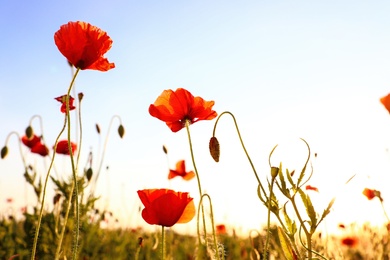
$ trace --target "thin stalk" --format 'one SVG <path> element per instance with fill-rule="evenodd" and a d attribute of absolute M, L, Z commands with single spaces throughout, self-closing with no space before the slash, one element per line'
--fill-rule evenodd
<path fill-rule="evenodd" d="M 247 151 L 241 136 L 238 126 L 237 122 L 234 116 L 231 112 L 227 111 L 226 111 L 222 113 L 221 113 L 216 120 L 213 131 L 213 136 L 215 136 L 216 128 L 217 125 L 220 118 L 225 114 L 229 114 L 233 119 L 238 136 L 243 149 L 246 155 L 254 173 L 260 187 L 263 192 L 263 194 L 266 194 L 264 187 L 263 187 L 259 177 L 252 161 Z"/>
<path fill-rule="evenodd" d="M 44 186 L 42 196 L 41 206 L 37 225 L 35 232 L 33 246 L 30 260 L 35 260 L 35 257 L 37 244 L 40 228 L 43 215 L 44 204 L 45 204 L 46 191 L 49 175 L 50 177 L 50 172 L 53 166 L 56 153 L 54 151 L 49 167 L 48 171 L 45 178 Z M 59 139 L 63 133 L 65 131 L 67 118 L 65 116 L 64 124 L 62 128 L 55 141 L 54 150 L 56 149 Z"/>
<path fill-rule="evenodd" d="M 272 177 L 270 188 L 270 195 L 268 200 L 268 204 L 267 221 L 267 231 L 266 242 L 263 257 L 264 260 L 267 260 L 268 251 L 270 236 L 270 226 L 271 208 L 271 202 L 273 194 L 273 185 L 275 181 L 275 179 L 276 178 Z"/>
<path fill-rule="evenodd" d="M 161 242 L 161 259 L 164 260 L 165 258 L 165 230 L 164 228 L 166 227 L 162 226 Z"/>
<path fill-rule="evenodd" d="M 70 112 L 69 101 L 70 93 L 72 89 L 74 83 L 80 69 L 78 67 L 73 77 L 66 96 L 66 111 L 67 121 L 68 147 L 70 158 L 72 169 L 72 173 L 75 186 L 75 195 L 74 193 L 75 201 L 76 215 L 75 217 L 76 223 L 74 244 L 73 247 L 73 252 L 72 259 L 77 259 L 78 244 L 79 238 L 79 229 L 80 223 L 78 193 L 77 177 L 76 168 L 74 160 L 71 142 L 71 129 Z"/>
<path fill-rule="evenodd" d="M 191 137 L 189 127 L 190 121 L 186 120 L 185 124 L 187 132 L 190 150 L 191 157 L 195 173 L 197 181 L 200 198 L 202 198 L 203 194 L 202 192 L 200 179 L 199 174 L 197 169 L 195 160 L 194 155 Z M 205 237 L 207 233 L 206 228 L 206 224 L 205 220 L 203 204 L 201 208 L 202 210 L 202 215 L 203 223 L 204 235 Z M 199 234 L 198 236 L 199 242 L 199 247 L 201 244 L 201 242 Z M 197 224 L 198 226 L 199 224 L 199 218 Z M 207 239 L 204 240 L 207 241 Z"/>
<path fill-rule="evenodd" d="M 62 227 L 61 232 L 58 243 L 55 256 L 55 260 L 58 260 L 60 257 L 60 252 L 64 235 L 66 228 L 67 223 L 70 210 L 72 202 L 72 200 L 75 184 L 76 183 L 72 182 L 71 190 L 69 194 L 68 202 L 66 211 L 64 219 L 64 222 Z"/>

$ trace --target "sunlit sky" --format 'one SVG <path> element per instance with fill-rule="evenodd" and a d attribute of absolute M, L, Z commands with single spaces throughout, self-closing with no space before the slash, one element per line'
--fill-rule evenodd
<path fill-rule="evenodd" d="M 54 98 L 66 93 L 71 77 L 71 70 L 54 43 L 53 36 L 60 26 L 70 21 L 83 20 L 101 28 L 113 39 L 113 47 L 105 56 L 117 66 L 108 72 L 82 71 L 77 78 L 76 91 L 85 93 L 82 107 L 84 134 L 81 168 L 91 148 L 96 155 L 103 143 L 112 115 L 119 115 L 126 130 L 123 141 L 116 135 L 118 121 L 114 120 L 103 164 L 110 169 L 101 173 L 98 192 L 102 197 L 98 205 L 114 212 L 123 226 L 134 227 L 145 224 L 138 211 L 140 204 L 136 191 L 145 188 L 170 188 L 180 191 L 188 191 L 198 201 L 198 188 L 195 179 L 189 182 L 179 179 L 167 180 L 168 167 L 173 168 L 178 160 L 185 159 L 189 170 L 193 170 L 186 131 L 172 133 L 164 123 L 149 115 L 148 107 L 164 89 L 187 88 L 193 95 L 216 101 L 214 108 L 218 113 L 229 111 L 235 115 L 246 147 L 262 180 L 269 174 L 268 155 L 274 145 L 280 144 L 272 160 L 277 166 L 281 160 L 287 167 L 298 170 L 306 160 L 305 145 L 298 139 L 303 137 L 318 156 L 313 160 L 314 174 L 309 184 L 319 188 L 319 193 L 313 193 L 313 200 L 321 213 L 328 201 L 336 195 L 336 203 L 326 223 L 329 228 L 340 222 L 370 221 L 375 224 L 385 220 L 379 201 L 367 201 L 361 192 L 365 187 L 381 190 L 386 208 L 390 193 L 387 188 L 390 171 L 390 116 L 378 100 L 390 92 L 390 4 L 386 1 L 128 1 L 35 1 L 4 0 L 0 12 L 0 56 L 0 143 L 13 131 L 23 133 L 33 115 L 40 115 L 43 120 L 43 133 L 48 146 L 52 145 L 62 126 L 63 117 Z M 259 227 L 266 222 L 266 210 L 257 197 L 255 177 L 241 147 L 231 118 L 223 116 L 218 125 L 217 134 L 221 144 L 221 160 L 217 165 L 208 154 L 208 143 L 215 121 L 202 121 L 190 127 L 202 187 L 212 198 L 216 222 L 242 230 Z M 2 214 L 7 211 L 6 198 L 14 198 L 13 208 L 36 204 L 33 192 L 26 182 L 15 136 L 9 140 L 9 156 L 0 162 L 0 207 Z M 71 175 L 66 169 L 69 157 L 58 156 L 55 162 L 63 179 Z M 50 160 L 28 155 L 29 162 L 42 169 L 47 169 Z M 173 229 L 194 230 L 196 220 Z M 101 126 L 103 139 L 99 140 L 95 130 L 96 122 Z M 32 124 L 37 133 L 41 133 L 38 119 Z M 168 159 L 162 151 L 163 144 L 168 148 Z M 343 185 L 353 174 L 357 176 L 347 185 Z"/>

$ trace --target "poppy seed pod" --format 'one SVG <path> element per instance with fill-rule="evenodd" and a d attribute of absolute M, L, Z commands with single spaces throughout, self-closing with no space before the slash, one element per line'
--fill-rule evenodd
<path fill-rule="evenodd" d="M 4 146 L 1 150 L 1 159 L 3 159 L 7 156 L 8 152 L 8 150 L 7 146 Z"/>
<path fill-rule="evenodd" d="M 209 150 L 212 157 L 215 161 L 215 162 L 219 162 L 220 152 L 220 147 L 219 142 L 217 138 L 213 136 L 210 140 L 209 143 Z"/>
<path fill-rule="evenodd" d="M 272 179 L 275 179 L 277 176 L 279 172 L 279 168 L 277 167 L 271 167 L 271 175 Z"/>
<path fill-rule="evenodd" d="M 168 151 L 165 145 L 163 145 L 163 152 L 166 154 L 168 154 Z"/>
<path fill-rule="evenodd" d="M 30 126 L 28 126 L 25 131 L 25 133 L 28 139 L 29 138 L 30 139 L 32 137 L 34 132 L 32 127 Z"/>
<path fill-rule="evenodd" d="M 125 135 L 125 130 L 123 126 L 124 125 L 120 125 L 118 128 L 118 133 L 121 139 L 122 137 L 123 139 L 124 133 Z"/>

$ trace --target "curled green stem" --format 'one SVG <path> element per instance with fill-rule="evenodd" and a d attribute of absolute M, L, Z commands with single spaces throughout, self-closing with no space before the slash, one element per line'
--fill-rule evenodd
<path fill-rule="evenodd" d="M 246 155 L 254 173 L 260 187 L 264 195 L 265 194 L 266 194 L 265 190 L 261 182 L 253 163 L 247 151 L 241 136 L 238 126 L 237 122 L 234 115 L 230 112 L 228 111 L 224 111 L 226 112 L 221 113 L 216 120 L 213 131 L 213 137 L 215 136 L 216 128 L 219 121 L 221 117 L 225 114 L 226 114 L 230 115 L 233 119 L 238 136 L 243 149 Z"/>
<path fill-rule="evenodd" d="M 198 211 L 202 208 L 203 210 L 203 200 L 205 196 L 209 200 L 210 210 L 210 217 L 212 229 L 213 239 L 214 244 L 215 248 L 216 256 L 217 254 L 217 259 L 220 260 L 220 255 L 218 247 L 218 243 L 217 241 L 215 227 L 213 209 L 211 199 L 211 197 L 207 194 L 206 193 L 201 196 L 198 209 L 197 220 L 197 227 L 198 237 L 200 236 L 199 219 L 200 212 Z"/>
<path fill-rule="evenodd" d="M 192 143 L 189 126 L 190 125 L 190 121 L 186 120 L 185 125 L 187 132 L 188 139 L 189 143 L 191 157 L 195 173 L 197 181 L 199 193 L 200 198 L 202 198 L 203 193 L 202 192 L 201 184 L 199 175 L 196 164 L 194 155 Z M 202 212 L 203 225 L 204 233 L 205 237 L 207 233 L 206 227 L 206 223 L 204 214 L 204 210 L 203 206 L 201 206 Z M 200 247 L 201 243 L 200 234 L 198 233 L 199 245 Z M 199 225 L 199 217 L 197 220 L 197 225 Z M 205 238 L 205 240 L 207 244 L 207 240 Z"/>

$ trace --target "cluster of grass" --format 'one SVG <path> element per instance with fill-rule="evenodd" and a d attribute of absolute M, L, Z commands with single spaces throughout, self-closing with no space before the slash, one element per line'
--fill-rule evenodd
<path fill-rule="evenodd" d="M 109 228 L 101 227 L 108 213 L 95 210 L 89 217 L 82 220 L 80 229 L 81 233 L 78 254 L 79 259 L 160 259 L 161 233 L 147 231 L 139 227 L 130 229 L 120 228 Z M 390 259 L 390 243 L 389 236 L 385 227 L 381 230 L 368 224 L 360 226 L 352 224 L 351 226 L 341 227 L 339 235 L 318 233 L 313 236 L 313 249 L 323 255 L 328 259 L 368 259 Z M 26 259 L 30 257 L 35 224 L 39 215 L 24 213 L 24 218 L 18 220 L 11 215 L 4 215 L 0 220 L 0 259 Z M 238 236 L 233 232 L 222 233 L 217 235 L 220 250 L 224 252 L 225 258 L 229 260 L 242 259 L 262 259 L 266 227 L 261 231 L 252 230 L 247 236 Z M 197 243 L 197 237 L 191 235 L 178 233 L 168 228 L 165 236 L 166 254 L 166 259 L 184 260 L 196 259 Z M 54 259 L 58 241 L 58 233 L 55 212 L 44 214 L 36 255 L 36 259 Z M 282 246 L 278 238 L 276 226 L 272 226 L 270 230 L 272 234 L 270 244 L 268 259 L 286 259 L 283 255 Z M 63 259 L 70 255 L 74 236 L 73 230 L 68 228 L 65 232 L 63 244 Z M 342 241 L 349 239 L 350 243 Z"/>

